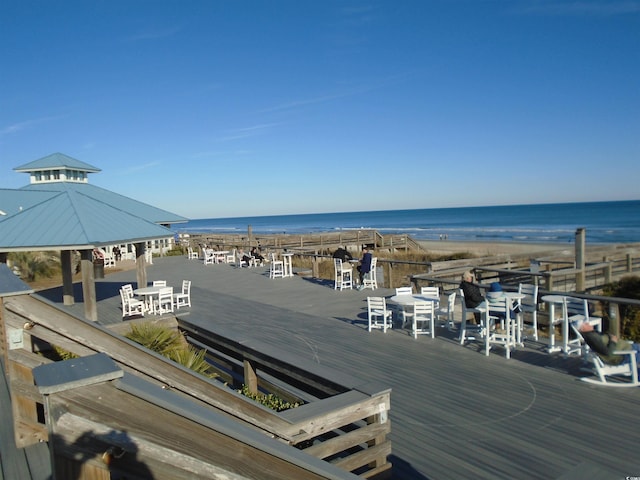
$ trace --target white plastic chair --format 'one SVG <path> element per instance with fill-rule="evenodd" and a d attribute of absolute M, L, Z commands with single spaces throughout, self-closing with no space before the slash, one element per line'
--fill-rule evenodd
<path fill-rule="evenodd" d="M 590 316 L 589 312 L 588 303 L 586 299 L 570 297 L 565 297 L 563 302 L 562 311 L 564 326 L 563 328 L 570 328 L 570 324 L 587 322 L 594 326 L 597 331 L 601 331 L 602 327 L 602 320 L 600 317 Z M 566 344 L 566 350 L 564 353 L 567 355 L 583 353 L 583 347 L 582 336 L 578 335 L 573 339 L 565 338 Z M 568 332 L 564 332 L 564 335 L 568 335 Z"/>
<path fill-rule="evenodd" d="M 123 287 L 119 289 L 122 305 L 122 314 L 123 318 L 133 316 L 144 316 L 144 311 L 145 309 L 143 301 L 130 297 Z"/>
<path fill-rule="evenodd" d="M 454 318 L 455 308 L 456 293 L 455 291 L 447 296 L 447 302 L 446 306 L 438 306 L 435 312 L 436 318 L 440 321 L 444 316 L 444 320 L 442 320 L 441 326 L 445 326 L 449 331 L 453 331 L 455 328 Z"/>
<path fill-rule="evenodd" d="M 346 289 L 352 289 L 352 272 L 353 270 L 351 266 L 347 267 L 343 264 L 342 260 L 338 258 L 334 258 L 335 277 L 334 278 L 334 290 L 337 289 L 341 290 Z"/>
<path fill-rule="evenodd" d="M 368 330 L 370 333 L 373 328 L 381 328 L 385 334 L 387 329 L 392 327 L 392 312 L 386 308 L 386 299 L 383 297 L 367 297 L 368 317 Z"/>
<path fill-rule="evenodd" d="M 531 315 L 532 322 L 533 336 L 534 340 L 538 340 L 537 311 L 538 285 L 524 284 L 519 284 L 518 293 L 525 295 L 526 296 L 519 300 L 519 306 L 523 315 L 526 313 Z"/>
<path fill-rule="evenodd" d="M 416 302 L 413 304 L 412 321 L 412 336 L 417 339 L 417 335 L 428 334 L 432 337 L 430 338 L 435 338 L 435 327 L 434 302 L 427 301 L 429 302 Z"/>
<path fill-rule="evenodd" d="M 461 320 L 459 338 L 460 343 L 462 346 L 469 337 L 467 335 L 467 329 L 470 333 L 482 336 L 484 333 L 483 319 L 479 325 L 468 326 L 467 322 L 469 314 L 481 313 L 484 311 L 479 308 L 468 308 L 465 302 L 464 291 L 460 288 L 458 291 L 458 295 L 460 299 L 461 309 Z M 476 338 L 473 334 L 471 338 Z"/>
<path fill-rule="evenodd" d="M 269 276 L 271 278 L 284 278 L 284 262 L 281 260 L 277 260 L 275 253 L 270 253 L 269 256 L 270 261 Z"/>
<path fill-rule="evenodd" d="M 235 266 L 238 268 L 246 267 L 248 268 L 250 267 L 250 263 L 245 260 L 241 259 L 244 255 L 249 256 L 245 253 L 237 252 L 234 248 L 235 256 Z"/>
<path fill-rule="evenodd" d="M 162 314 L 174 311 L 173 304 L 174 306 L 173 295 L 173 287 L 164 287 L 160 289 L 157 299 L 154 299 L 153 308 L 154 314 L 162 315 Z"/>
<path fill-rule="evenodd" d="M 104 267 L 107 268 L 114 268 L 116 265 L 115 257 L 111 254 L 105 254 L 104 259 Z"/>
<path fill-rule="evenodd" d="M 424 286 L 422 287 L 421 288 L 421 295 L 427 296 L 440 299 L 440 288 L 436 286 Z M 439 308 L 439 299 L 435 306 L 436 309 Z"/>
<path fill-rule="evenodd" d="M 225 263 L 229 264 L 233 264 L 236 262 L 237 250 L 235 247 L 231 252 L 224 257 L 222 257 Z"/>
<path fill-rule="evenodd" d="M 167 285 L 167 284 L 166 280 L 156 280 L 152 282 L 152 286 L 157 287 L 166 287 Z"/>
<path fill-rule="evenodd" d="M 126 284 L 121 287 L 125 292 L 129 298 L 134 298 L 133 288 L 132 284 Z"/>
<path fill-rule="evenodd" d="M 378 288 L 377 281 L 377 257 L 373 257 L 371 263 L 370 272 L 366 273 L 363 279 L 363 289 L 370 288 L 374 290 Z"/>
<path fill-rule="evenodd" d="M 204 249 L 203 250 L 203 259 L 204 265 L 214 265 L 216 262 L 216 258 L 214 252 L 210 249 L 206 248 Z"/>
<path fill-rule="evenodd" d="M 191 307 L 190 295 L 191 281 L 187 280 L 183 280 L 182 287 L 181 291 L 173 295 L 174 304 L 176 309 L 183 307 Z"/>
<path fill-rule="evenodd" d="M 489 303 L 485 301 L 487 307 L 483 313 L 484 325 L 486 326 L 485 333 L 485 355 L 489 355 L 490 349 L 495 345 L 503 347 L 505 351 L 505 355 L 507 359 L 511 358 L 511 352 L 517 345 L 517 322 L 512 316 L 516 314 L 512 310 L 511 300 L 506 295 Z M 501 316 L 495 316 L 496 312 Z M 501 328 L 497 328 L 499 323 Z"/>
<path fill-rule="evenodd" d="M 199 257 L 198 252 L 193 250 L 193 248 L 189 246 L 188 249 L 188 259 L 198 259 Z"/>
<path fill-rule="evenodd" d="M 408 311 L 408 309 L 402 306 L 398 306 L 397 312 L 398 312 L 403 327 L 405 325 L 409 318 L 411 318 L 413 314 L 412 311 Z M 395 295 L 412 295 L 413 293 L 412 287 L 399 287 L 395 288 Z"/>
<path fill-rule="evenodd" d="M 616 355 L 622 355 L 630 357 L 623 360 L 622 363 L 616 365 L 607 363 L 594 351 L 590 348 L 585 355 L 585 359 L 593 365 L 591 371 L 595 377 L 581 377 L 581 380 L 590 383 L 604 386 L 617 387 L 636 387 L 640 385 L 638 377 L 638 368 L 635 350 L 619 350 L 612 352 Z M 588 346 L 589 344 L 576 327 L 576 323 L 571 323 L 572 329 L 579 339 Z"/>

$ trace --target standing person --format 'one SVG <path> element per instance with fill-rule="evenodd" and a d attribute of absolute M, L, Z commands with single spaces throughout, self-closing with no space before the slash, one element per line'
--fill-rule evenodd
<path fill-rule="evenodd" d="M 339 246 L 337 250 L 333 253 L 333 258 L 339 258 L 344 263 L 349 261 L 353 259 L 352 255 L 343 246 Z"/>
<path fill-rule="evenodd" d="M 468 308 L 475 308 L 485 300 L 478 286 L 474 282 L 474 277 L 472 271 L 465 271 L 462 275 L 462 280 L 459 286 L 464 295 L 465 305 Z M 479 324 L 481 320 L 481 316 L 479 312 L 474 312 L 474 316 L 477 324 Z"/>
<path fill-rule="evenodd" d="M 360 264 L 357 268 L 359 273 L 359 277 L 360 285 L 358 286 L 358 290 L 364 290 L 364 277 L 371 269 L 372 254 L 369 251 L 368 247 L 365 245 L 363 248 L 363 254 L 360 260 Z"/>

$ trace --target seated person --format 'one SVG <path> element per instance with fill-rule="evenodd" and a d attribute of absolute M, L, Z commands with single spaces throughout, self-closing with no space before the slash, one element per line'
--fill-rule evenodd
<path fill-rule="evenodd" d="M 637 365 L 640 365 L 640 345 L 635 343 L 630 343 L 624 341 L 620 342 L 617 336 L 604 333 L 600 333 L 595 330 L 593 325 L 586 321 L 577 325 L 577 329 L 580 333 L 587 344 L 606 364 L 613 365 L 618 365 L 629 359 L 627 355 L 623 355 L 612 353 L 616 351 L 635 350 L 635 353 Z"/>
<path fill-rule="evenodd" d="M 490 287 L 486 294 L 486 298 L 490 313 L 491 316 L 499 318 L 503 320 L 506 318 L 506 312 L 501 310 L 504 306 L 504 293 L 501 286 L 499 282 L 492 282 Z"/>
<path fill-rule="evenodd" d="M 363 255 L 360 261 L 360 265 L 358 265 L 357 269 L 359 273 L 359 281 L 360 285 L 358 286 L 358 290 L 364 290 L 364 278 L 366 274 L 370 272 L 371 269 L 372 255 L 369 251 L 368 247 L 364 245 L 363 250 Z"/>
<path fill-rule="evenodd" d="M 352 255 L 343 247 L 341 246 L 333 253 L 333 258 L 337 258 L 341 259 L 343 263 L 345 263 L 353 259 Z"/>
<path fill-rule="evenodd" d="M 264 262 L 264 258 L 261 254 L 259 248 L 255 246 L 251 247 L 250 255 L 253 257 L 261 264 L 265 263 Z"/>
<path fill-rule="evenodd" d="M 251 258 L 245 253 L 243 249 L 239 249 L 237 252 L 237 257 L 241 262 L 245 262 L 247 266 L 249 266 L 251 261 Z"/>
<path fill-rule="evenodd" d="M 468 308 L 475 308 L 483 302 L 484 302 L 484 298 L 478 286 L 474 282 L 473 272 L 467 271 L 462 274 L 462 280 L 459 286 L 464 295 L 465 305 Z M 479 324 L 481 319 L 481 314 L 478 312 L 474 312 L 474 316 L 477 324 Z"/>
<path fill-rule="evenodd" d="M 502 308 L 504 304 L 504 299 L 505 295 L 501 286 L 500 282 L 492 282 L 490 287 L 486 294 L 486 297 L 490 311 L 493 308 Z M 510 310 L 515 313 L 520 313 L 520 308 L 517 302 L 513 302 L 510 306 Z M 498 311 L 493 313 L 491 314 L 500 318 L 505 318 L 505 312 Z"/>

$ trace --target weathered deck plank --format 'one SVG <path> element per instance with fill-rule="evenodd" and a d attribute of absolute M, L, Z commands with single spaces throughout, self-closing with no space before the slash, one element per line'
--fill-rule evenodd
<path fill-rule="evenodd" d="M 567 478 L 584 470 L 585 461 L 598 466 L 599 478 L 619 478 L 640 473 L 637 447 L 640 443 L 640 431 L 635 427 L 640 405 L 640 389 L 605 389 L 577 381 L 579 361 L 545 354 L 540 344 L 529 344 L 529 348 L 516 350 L 511 360 L 506 360 L 498 348 L 485 358 L 476 344 L 462 347 L 444 330 L 436 339 L 421 337 L 416 340 L 400 330 L 366 333 L 366 297 L 372 291 L 335 291 L 326 283 L 303 278 L 269 279 L 264 269 L 236 269 L 227 265 L 204 266 L 200 261 L 170 257 L 155 260 L 149 268 L 149 279 L 164 279 L 176 287 L 184 279 L 192 280 L 192 308 L 178 313 L 213 330 L 220 326 L 257 339 L 288 354 L 342 371 L 366 381 L 377 381 L 391 388 L 391 427 L 393 479 L 493 478 L 497 479 L 528 478 L 534 479 Z M 118 272 L 101 281 L 98 288 L 98 310 L 100 322 L 107 324 L 121 322 L 117 290 L 122 283 L 135 282 L 135 272 Z M 389 295 L 391 291 L 380 289 L 375 295 Z M 81 313 L 82 305 L 70 307 Z"/>

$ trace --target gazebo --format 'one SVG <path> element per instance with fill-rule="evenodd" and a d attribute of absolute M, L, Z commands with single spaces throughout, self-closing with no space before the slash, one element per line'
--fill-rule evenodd
<path fill-rule="evenodd" d="M 71 252 L 80 251 L 85 317 L 97 321 L 96 295 L 92 255 L 93 249 L 121 243 L 130 243 L 136 246 L 137 281 L 139 285 L 146 285 L 145 251 L 147 242 L 173 237 L 173 232 L 167 227 L 173 223 L 187 222 L 185 218 L 87 183 L 87 173 L 96 172 L 100 170 L 63 154 L 53 154 L 15 169 L 30 173 L 32 184 L 17 190 L 0 189 L 0 260 L 4 264 L 10 251 L 60 251 L 63 282 L 63 300 L 66 305 L 74 304 L 73 292 Z"/>

